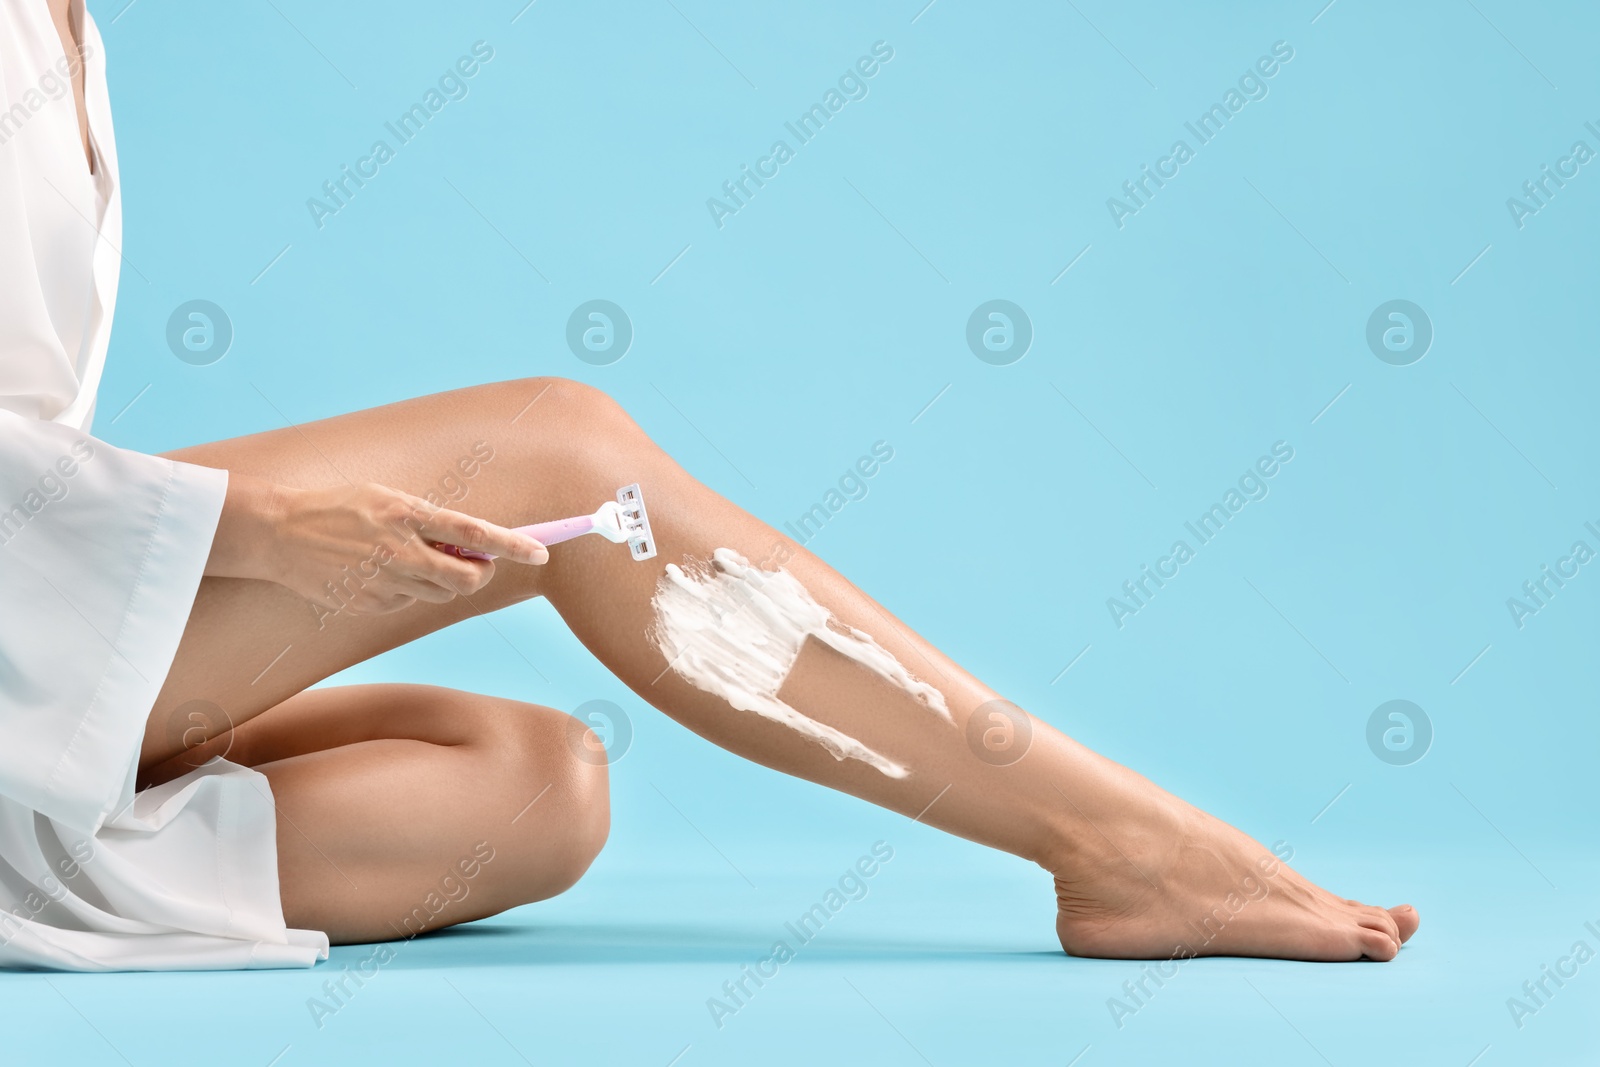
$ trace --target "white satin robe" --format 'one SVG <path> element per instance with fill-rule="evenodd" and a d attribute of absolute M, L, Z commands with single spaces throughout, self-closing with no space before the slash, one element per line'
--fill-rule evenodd
<path fill-rule="evenodd" d="M 220 759 L 164 786 L 134 793 L 135 770 L 146 721 L 170 666 L 199 584 L 223 503 L 227 473 L 116 448 L 88 434 L 106 352 L 121 260 L 120 200 L 101 37 L 80 0 L 74 0 L 74 19 L 87 50 L 84 82 L 95 173 L 84 156 L 66 59 L 44 0 L 0 0 L 0 966 L 87 970 L 306 967 L 327 956 L 326 934 L 285 928 L 278 888 L 275 809 L 266 777 Z"/>

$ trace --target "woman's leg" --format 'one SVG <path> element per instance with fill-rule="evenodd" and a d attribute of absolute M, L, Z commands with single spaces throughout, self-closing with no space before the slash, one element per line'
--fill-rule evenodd
<path fill-rule="evenodd" d="M 548 708 L 430 686 L 359 685 L 308 690 L 149 771 L 148 780 L 164 782 L 219 754 L 265 774 L 278 810 L 278 874 L 285 920 L 291 927 L 326 931 L 334 943 L 392 940 L 476 919 L 559 894 L 576 882 L 604 844 L 610 821 L 605 759 L 583 758 L 585 741 L 599 744 L 578 720 Z"/>
<path fill-rule="evenodd" d="M 1365 907 L 1333 896 L 1302 880 L 1257 843 L 1036 720 L 1026 720 L 1033 739 L 1024 757 L 1005 767 L 979 757 L 967 742 L 969 719 L 999 696 L 915 634 L 819 559 L 692 479 L 601 392 L 559 379 L 534 379 L 476 387 L 181 451 L 174 457 L 300 486 L 377 481 L 420 495 L 443 486 L 465 497 L 449 505 L 504 525 L 586 513 L 629 481 L 644 485 L 660 558 L 637 564 L 625 550 L 590 537 L 555 547 L 545 567 L 504 566 L 482 592 L 446 605 L 417 604 L 393 615 L 326 618 L 286 589 L 244 580 L 206 580 L 146 736 L 145 758 L 153 763 L 178 751 L 172 724 L 186 700 L 208 699 L 239 723 L 350 664 L 466 617 L 534 596 L 546 595 L 585 645 L 641 697 L 704 737 L 754 761 L 845 791 L 970 839 L 1034 860 L 1055 876 L 1061 944 L 1076 954 L 1155 958 L 1181 953 L 1227 953 L 1317 959 L 1391 958 L 1417 925 L 1414 910 Z M 909 771 L 893 778 L 857 759 L 838 760 L 809 738 L 693 686 L 673 670 L 651 636 L 652 599 L 666 562 L 707 561 L 717 548 L 730 548 L 758 565 L 776 560 L 842 624 L 863 631 L 943 696 L 953 722 L 825 645 L 808 640 L 779 694 L 791 707 L 848 735 Z M 961 545 L 950 545 L 949 558 L 930 562 L 930 575 L 958 592 L 965 581 Z M 459 463 L 476 448 L 494 455 L 479 465 Z"/>

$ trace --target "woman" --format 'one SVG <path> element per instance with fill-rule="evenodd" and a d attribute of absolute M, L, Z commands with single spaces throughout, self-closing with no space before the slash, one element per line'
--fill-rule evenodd
<path fill-rule="evenodd" d="M 580 724 L 555 709 L 415 684 L 309 688 L 340 670 L 440 628 L 534 597 L 547 597 L 587 647 L 646 702 L 728 750 L 1037 862 L 1055 877 L 1060 945 L 1074 955 L 1143 958 L 1227 954 L 1321 960 L 1392 959 L 1419 924 L 1415 909 L 1367 907 L 1310 885 L 1254 841 L 1007 704 L 818 559 L 693 480 L 602 393 L 551 378 L 484 385 L 153 457 L 117 449 L 88 436 L 119 269 L 120 210 L 100 39 L 80 0 L 0 0 L 0 76 L 10 107 L 0 127 L 0 509 L 0 681 L 0 964 L 89 969 L 311 965 L 335 944 L 393 939 L 550 897 L 574 884 L 601 848 L 608 829 L 606 768 Z M 595 537 L 547 549 L 507 526 L 588 512 L 631 481 L 643 484 L 658 555 L 645 563 Z M 460 871 L 472 892 L 418 912 L 445 873 Z M 442 480 L 464 487 L 470 515 L 436 506 Z M 466 559 L 442 545 L 500 557 Z"/>

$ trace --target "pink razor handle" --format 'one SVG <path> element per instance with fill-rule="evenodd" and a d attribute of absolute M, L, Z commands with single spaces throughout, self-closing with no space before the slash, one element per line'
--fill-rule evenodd
<path fill-rule="evenodd" d="M 647 561 L 656 555 L 656 547 L 645 507 L 642 490 L 638 482 L 619 488 L 615 499 L 602 505 L 593 514 L 516 527 L 514 531 L 530 537 L 547 546 L 570 540 L 589 533 L 597 533 L 616 544 L 627 543 L 631 558 L 636 561 Z M 489 560 L 495 558 L 490 554 L 439 543 L 440 549 L 468 559 Z"/>
<path fill-rule="evenodd" d="M 593 516 L 582 516 L 512 528 L 516 532 L 529 536 L 547 546 L 557 544 L 591 532 L 595 527 Z M 467 559 L 488 560 L 495 558 L 492 554 L 484 553 L 453 546 L 439 546 L 445 550 Z"/>

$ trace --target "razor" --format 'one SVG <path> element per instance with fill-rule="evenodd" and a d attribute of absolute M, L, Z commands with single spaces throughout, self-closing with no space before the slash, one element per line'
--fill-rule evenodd
<path fill-rule="evenodd" d="M 598 534 L 614 543 L 627 543 L 634 561 L 645 561 L 656 556 L 656 548 L 639 483 L 633 483 L 618 489 L 615 500 L 605 502 L 593 514 L 516 527 L 514 531 L 533 538 L 546 546 L 557 544 L 590 533 Z M 439 546 L 464 558 L 486 560 L 494 558 L 491 554 L 450 546 Z"/>

